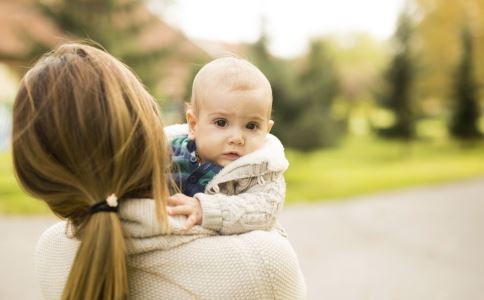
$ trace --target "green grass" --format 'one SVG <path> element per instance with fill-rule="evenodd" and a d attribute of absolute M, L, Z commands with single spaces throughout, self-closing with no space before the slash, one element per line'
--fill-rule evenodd
<path fill-rule="evenodd" d="M 414 142 L 409 144 L 369 139 L 354 139 L 349 139 L 339 148 L 323 150 L 309 153 L 304 153 L 288 150 L 287 154 L 290 162 L 290 168 L 286 174 L 287 186 L 287 202 L 292 203 L 303 201 L 311 201 L 338 200 L 353 196 L 413 186 L 418 186 L 445 182 L 480 176 L 484 176 L 484 141 L 472 144 L 460 144 L 448 141 L 432 142 Z M 41 201 L 28 197 L 19 189 L 13 174 L 10 154 L 2 153 L 0 157 L 0 214 L 39 214 L 48 213 L 48 209 Z"/>
<path fill-rule="evenodd" d="M 455 142 L 446 141 L 434 142 L 424 141 L 409 143 L 373 140 L 367 139 L 352 139 L 345 142 L 342 147 L 335 149 L 322 150 L 311 153 L 303 153 L 292 151 L 288 151 L 290 166 L 286 174 L 287 186 L 287 202 L 310 201 L 318 201 L 332 199 L 342 199 L 347 197 L 407 187 L 434 184 L 484 175 L 484 142 L 469 144 L 459 144 Z"/>
<path fill-rule="evenodd" d="M 7 153 L 0 153 L 0 214 L 45 214 L 50 213 L 46 205 L 42 201 L 29 197 L 21 190 L 16 181 L 13 170 L 11 155 Z"/>

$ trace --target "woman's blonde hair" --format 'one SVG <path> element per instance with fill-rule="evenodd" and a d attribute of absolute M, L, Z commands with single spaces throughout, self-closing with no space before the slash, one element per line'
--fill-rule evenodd
<path fill-rule="evenodd" d="M 161 226 L 167 227 L 165 206 L 168 193 L 166 177 L 169 170 L 169 154 L 157 105 L 136 77 L 127 67 L 107 53 L 92 46 L 72 43 L 64 45 L 45 55 L 22 79 L 13 110 L 13 156 L 16 175 L 20 183 L 28 193 L 45 201 L 54 213 L 72 223 L 73 233 L 81 242 L 63 292 L 62 299 L 126 299 L 128 290 L 126 250 L 126 244 L 118 214 L 109 212 L 89 213 L 89 207 L 104 200 L 113 193 L 122 201 L 127 198 L 154 197 Z"/>

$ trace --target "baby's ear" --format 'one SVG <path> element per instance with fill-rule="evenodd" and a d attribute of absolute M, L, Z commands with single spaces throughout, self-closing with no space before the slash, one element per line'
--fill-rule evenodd
<path fill-rule="evenodd" d="M 186 112 L 186 118 L 189 130 L 188 134 L 191 139 L 193 139 L 194 138 L 197 124 L 197 118 L 195 114 L 192 109 L 188 109 Z"/>
<path fill-rule="evenodd" d="M 269 120 L 268 123 L 268 134 L 270 132 L 274 124 L 274 121 L 273 120 Z"/>

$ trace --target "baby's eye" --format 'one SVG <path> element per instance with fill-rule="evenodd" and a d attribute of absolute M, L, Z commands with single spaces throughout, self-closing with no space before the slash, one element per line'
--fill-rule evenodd
<path fill-rule="evenodd" d="M 247 124 L 246 127 L 247 129 L 254 130 L 258 128 L 259 127 L 257 123 L 251 122 Z"/>
<path fill-rule="evenodd" d="M 225 127 L 227 124 L 227 120 L 223 119 L 218 119 L 213 122 L 219 127 Z"/>

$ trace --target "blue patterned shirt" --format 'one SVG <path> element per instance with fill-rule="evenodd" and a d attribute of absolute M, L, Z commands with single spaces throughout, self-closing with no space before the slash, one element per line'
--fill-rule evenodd
<path fill-rule="evenodd" d="M 196 153 L 196 145 L 195 141 L 190 139 L 187 134 L 177 137 L 171 141 L 173 170 L 172 168 L 172 175 L 177 185 L 184 194 L 191 197 L 197 193 L 204 192 L 206 186 L 212 179 L 222 168 L 221 166 L 208 162 L 200 163 Z"/>

